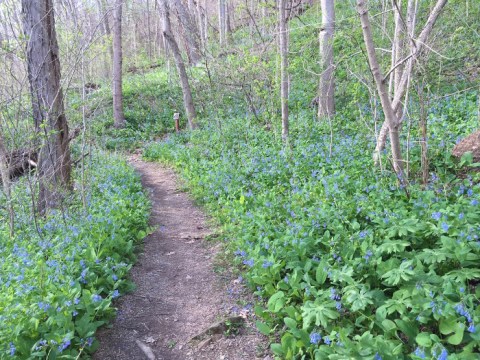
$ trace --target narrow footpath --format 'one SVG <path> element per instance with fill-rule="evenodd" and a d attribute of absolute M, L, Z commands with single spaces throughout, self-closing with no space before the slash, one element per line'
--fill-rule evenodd
<path fill-rule="evenodd" d="M 154 360 L 241 360 L 269 359 L 264 350 L 267 346 L 263 337 L 257 333 L 250 321 L 252 311 L 243 296 L 248 296 L 244 290 L 240 280 L 228 279 L 228 276 L 218 275 L 214 270 L 216 254 L 221 247 L 204 239 L 209 233 L 205 216 L 178 187 L 177 179 L 173 171 L 157 163 L 144 162 L 137 157 L 131 157 L 130 162 L 141 175 L 144 186 L 148 189 L 153 206 L 150 223 L 157 230 L 145 239 L 144 249 L 131 273 L 131 278 L 136 285 L 135 291 L 120 298 L 116 304 L 118 315 L 110 328 L 101 329 L 98 335 L 100 346 L 93 358 L 99 360 Z M 242 298 L 247 307 L 243 308 L 238 303 Z M 221 320 L 231 317 L 226 325 Z"/>

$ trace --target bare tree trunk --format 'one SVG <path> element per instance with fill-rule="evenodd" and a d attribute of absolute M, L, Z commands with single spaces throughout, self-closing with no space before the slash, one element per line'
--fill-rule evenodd
<path fill-rule="evenodd" d="M 218 11 L 219 31 L 220 45 L 223 46 L 226 44 L 226 6 L 225 1 L 227 0 L 218 0 Z"/>
<path fill-rule="evenodd" d="M 226 26 L 225 24 L 226 32 L 226 38 L 227 36 L 229 42 L 231 41 L 232 31 L 232 24 L 234 11 L 233 10 L 233 5 L 230 1 L 226 0 L 227 1 L 226 6 Z"/>
<path fill-rule="evenodd" d="M 187 45 L 187 51 L 190 64 L 197 64 L 200 60 L 201 56 L 201 52 L 199 42 L 198 29 L 196 28 L 194 19 L 192 14 L 188 12 L 181 0 L 174 0 L 175 6 L 179 21 L 183 29 L 183 33 L 185 41 Z"/>
<path fill-rule="evenodd" d="M 413 40 L 413 37 L 415 33 L 416 20 L 417 8 L 418 6 L 417 1 L 419 0 L 408 0 L 407 7 L 407 38 L 409 42 Z"/>
<path fill-rule="evenodd" d="M 284 142 L 288 142 L 289 128 L 289 124 L 288 99 L 289 95 L 288 88 L 289 90 L 288 59 L 288 47 L 287 20 L 285 8 L 286 4 L 286 0 L 279 0 L 279 39 L 281 63 L 281 101 L 282 123 L 282 139 Z"/>
<path fill-rule="evenodd" d="M 334 67 L 333 46 L 335 22 L 334 0 L 321 0 L 322 20 L 322 26 L 319 37 L 320 43 L 320 72 L 321 70 L 319 89 L 319 95 L 318 118 L 332 117 L 335 111 L 334 94 Z"/>
<path fill-rule="evenodd" d="M 190 129 L 196 128 L 196 111 L 194 105 L 188 78 L 183 60 L 181 55 L 180 50 L 171 30 L 170 11 L 170 6 L 168 2 L 170 0 L 162 0 L 163 30 L 164 37 L 167 40 L 172 51 L 180 78 L 183 95 L 184 104 Z"/>
<path fill-rule="evenodd" d="M 147 32 L 148 44 L 147 44 L 149 60 L 151 63 L 152 59 L 152 40 L 151 29 L 150 10 L 150 5 L 149 0 L 146 0 L 146 5 L 147 9 L 146 13 L 147 17 Z"/>
<path fill-rule="evenodd" d="M 406 64 L 394 95 L 392 103 L 393 108 L 396 114 L 401 110 L 402 102 L 409 87 L 411 77 L 414 64 L 422 53 L 425 47 L 426 42 L 441 12 L 448 1 L 449 0 L 437 0 L 436 4 L 432 10 L 423 29 L 417 39 L 411 38 L 410 55 L 401 61 L 406 61 Z M 388 131 L 388 126 L 387 122 L 384 122 L 378 136 L 374 157 L 377 158 L 380 153 L 385 147 Z M 400 124 L 403 118 L 399 118 Z M 411 30 L 413 32 L 413 26 Z M 398 66 L 399 64 L 394 65 Z"/>
<path fill-rule="evenodd" d="M 204 5 L 205 6 L 204 11 L 204 18 L 205 24 L 204 29 L 205 47 L 206 48 L 208 43 L 209 35 L 209 26 L 208 7 L 208 0 L 205 0 Z M 199 1 L 201 0 L 197 0 Z"/>
<path fill-rule="evenodd" d="M 268 27 L 266 21 L 267 23 L 268 13 L 268 1 L 266 0 L 262 2 L 262 25 L 261 30 L 262 36 L 266 36 L 268 33 Z"/>
<path fill-rule="evenodd" d="M 202 49 L 205 55 L 206 47 L 206 41 L 205 32 L 206 30 L 202 16 L 202 12 L 200 0 L 197 0 L 197 5 L 196 3 L 197 8 L 196 12 L 198 28 L 199 29 L 200 41 Z"/>
<path fill-rule="evenodd" d="M 376 55 L 374 45 L 367 8 L 366 0 L 357 0 L 358 13 L 359 13 L 362 26 L 363 35 L 368 57 L 369 65 L 375 81 L 389 131 L 391 143 L 391 147 L 394 169 L 401 181 L 404 182 L 403 173 L 403 162 L 401 152 L 399 136 L 399 122 L 395 114 L 380 68 Z"/>
<path fill-rule="evenodd" d="M 38 164 L 39 194 L 38 209 L 41 214 L 48 209 L 59 207 L 65 191 L 71 190 L 71 171 L 72 167 L 69 148 L 69 134 L 67 121 L 64 111 L 63 93 L 60 84 L 61 76 L 58 45 L 56 35 L 52 0 L 22 0 L 23 27 L 25 36 L 28 40 L 27 51 L 28 75 L 32 100 L 33 115 L 36 131 L 42 141 Z"/>
<path fill-rule="evenodd" d="M 402 58 L 404 56 L 405 44 L 403 33 L 404 28 L 401 10 L 401 0 L 392 0 L 392 5 L 393 7 L 395 24 L 394 37 L 392 45 L 391 67 L 395 70 L 391 73 L 390 78 L 389 93 L 393 95 L 398 87 L 402 76 L 403 64 L 399 65 Z"/>
<path fill-rule="evenodd" d="M 113 74 L 112 78 L 113 94 L 114 127 L 121 128 L 125 127 L 125 119 L 123 109 L 122 80 L 122 64 L 123 60 L 122 49 L 122 12 L 123 0 L 115 0 L 113 35 Z"/>

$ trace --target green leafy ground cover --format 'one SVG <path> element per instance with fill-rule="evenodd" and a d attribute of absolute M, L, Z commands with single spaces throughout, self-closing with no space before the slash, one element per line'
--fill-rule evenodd
<path fill-rule="evenodd" d="M 456 166 L 448 154 L 458 136 L 476 127 L 476 93 L 443 99 L 429 109 L 430 131 L 429 145 L 431 157 L 430 180 L 425 189 L 412 178 L 411 186 L 400 188 L 393 174 L 373 169 L 371 157 L 374 143 L 369 135 L 341 125 L 335 128 L 332 143 L 328 124 L 313 122 L 310 116 L 296 118 L 292 123 L 291 149 L 283 149 L 278 132 L 268 131 L 243 118 L 223 121 L 221 130 L 212 125 L 194 133 L 168 137 L 165 141 L 148 144 L 144 154 L 145 158 L 173 164 L 183 176 L 189 189 L 222 224 L 230 252 L 245 271 L 247 282 L 260 298 L 256 311 L 258 329 L 268 336 L 278 332 L 281 337 L 271 348 L 281 358 L 294 359 L 381 359 L 478 359 L 480 339 L 478 300 L 480 293 L 478 286 L 480 245 L 478 234 L 480 219 L 480 190 L 476 172 L 461 178 L 456 176 Z M 420 163 L 418 144 L 413 141 L 410 158 L 413 165 Z"/>
<path fill-rule="evenodd" d="M 139 178 L 125 162 L 116 156 L 96 153 L 85 174 L 88 186 L 85 192 L 86 209 L 82 205 L 80 195 L 75 195 L 65 213 L 55 212 L 46 219 L 37 219 L 36 224 L 31 217 L 29 185 L 24 178 L 14 188 L 16 219 L 15 239 L 9 239 L 7 222 L 0 224 L 0 359 L 49 358 L 75 359 L 96 349 L 97 343 L 93 337 L 97 328 L 107 322 L 115 312 L 111 301 L 132 287 L 126 280 L 126 275 L 135 259 L 134 244 L 145 236 L 149 207 L 148 200 L 143 192 Z M 77 173 L 75 179 L 77 190 L 82 180 L 81 174 Z M 3 207 L 0 211 L 3 219 L 9 219 Z"/>
<path fill-rule="evenodd" d="M 436 27 L 441 29 L 432 46 L 446 56 L 434 56 L 416 73 L 402 146 L 408 154 L 411 186 L 403 190 L 389 171 L 374 171 L 371 162 L 374 128 L 383 121 L 378 101 L 365 88 L 369 81 L 366 59 L 359 50 L 362 39 L 358 18 L 351 4 L 339 4 L 335 49 L 337 56 L 337 115 L 331 127 L 314 122 L 314 111 L 308 107 L 316 94 L 319 12 L 311 10 L 290 22 L 290 49 L 292 149 L 282 149 L 279 133 L 278 61 L 274 46 L 264 46 L 274 39 L 268 33 L 262 46 L 252 46 L 251 35 L 241 29 L 233 36 L 240 45 L 232 54 L 209 60 L 208 69 L 201 66 L 189 69 L 197 110 L 205 125 L 203 130 L 146 146 L 145 157 L 176 165 L 192 191 L 224 226 L 230 254 L 247 274 L 246 279 L 260 298 L 256 311 L 259 331 L 272 336 L 273 350 L 279 358 L 455 359 L 478 359 L 478 255 L 479 191 L 475 174 L 459 178 L 448 152 L 457 140 L 477 127 L 478 94 L 475 90 L 448 97 L 443 95 L 475 87 L 470 81 L 479 57 L 478 45 L 472 20 L 478 18 L 478 7 L 471 7 L 467 16 L 463 1 L 452 1 Z M 91 195 L 90 216 L 79 210 L 39 226 L 54 237 L 40 238 L 24 214 L 20 217 L 17 246 L 3 239 L 1 244 L 0 305 L 1 312 L 0 357 L 44 356 L 75 358 L 79 352 L 94 350 L 93 332 L 112 314 L 111 299 L 128 287 L 122 278 L 133 260 L 131 242 L 144 233 L 146 212 L 137 180 L 126 167 L 101 160 Z M 84 109 L 89 132 L 104 148 L 119 150 L 136 148 L 173 130 L 173 112 L 183 109 L 175 75 L 162 71 L 127 76 L 124 86 L 126 129 L 112 129 L 111 93 L 107 85 L 82 100 L 76 93 L 68 96 L 69 122 L 81 125 Z M 417 89 L 425 83 L 429 129 L 430 183 L 425 190 L 417 182 L 420 161 Z M 375 40 L 378 47 L 389 48 L 388 40 L 376 27 Z M 389 57 L 381 54 L 380 60 L 388 69 Z M 372 6 L 372 14 L 379 14 L 381 7 Z M 7 229 L 1 227 L 1 237 L 6 240 Z M 18 188 L 16 197 L 28 196 Z M 428 12 L 421 10 L 420 23 Z M 458 73 L 458 63 L 466 66 Z M 105 197 L 97 189 L 108 190 Z"/>
<path fill-rule="evenodd" d="M 363 41 L 358 16 L 349 4 L 339 4 L 335 42 L 337 115 L 331 123 L 318 123 L 309 105 L 316 92 L 318 70 L 316 62 L 318 13 L 310 11 L 290 23 L 290 56 L 291 92 L 290 97 L 291 147 L 282 148 L 279 130 L 277 61 L 274 51 L 246 47 L 210 66 L 214 95 L 203 114 L 203 130 L 147 144 L 144 157 L 174 165 L 184 178 L 189 189 L 223 226 L 228 250 L 237 264 L 246 274 L 245 279 L 260 298 L 256 310 L 258 330 L 272 338 L 272 350 L 281 359 L 478 359 L 480 355 L 478 289 L 480 244 L 478 237 L 480 215 L 478 175 L 468 155 L 461 160 L 462 170 L 449 154 L 458 140 L 478 128 L 478 93 L 470 75 L 458 72 L 459 64 L 477 62 L 479 52 L 476 40 L 476 30 L 470 25 L 479 9 L 467 12 L 463 2 L 453 1 L 436 25 L 438 33 L 433 46 L 450 58 L 432 56 L 427 65 L 419 68 L 413 83 L 402 138 L 402 149 L 408 161 L 409 187 L 402 188 L 390 170 L 386 151 L 383 155 L 383 171 L 373 168 L 372 157 L 375 130 L 383 120 L 379 101 L 367 91 L 366 83 L 371 85 L 366 60 L 359 49 Z M 420 104 L 426 108 L 428 128 L 429 182 L 425 187 L 420 184 Z M 239 83 L 242 79 L 250 85 L 235 94 L 221 83 Z M 390 40 L 375 29 L 376 46 L 388 49 Z M 389 57 L 380 55 L 380 60 L 388 70 Z M 379 16 L 381 9 L 374 4 L 370 12 Z M 421 13 L 420 24 L 428 12 L 426 7 Z M 425 93 L 420 103 L 420 88 Z M 235 36 L 242 40 L 241 30 Z"/>

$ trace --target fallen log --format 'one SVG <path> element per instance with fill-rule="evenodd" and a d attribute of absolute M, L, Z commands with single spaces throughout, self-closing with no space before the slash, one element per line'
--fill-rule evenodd
<path fill-rule="evenodd" d="M 20 149 L 14 150 L 6 154 L 8 174 L 11 180 L 19 177 L 36 168 L 38 163 L 38 149 L 32 148 L 24 148 Z M 69 142 L 76 138 L 80 134 L 81 128 L 74 128 L 69 135 Z"/>
<path fill-rule="evenodd" d="M 10 179 L 14 179 L 23 175 L 27 172 L 37 167 L 38 157 L 38 152 L 33 149 L 19 149 L 14 151 L 7 154 L 7 169 Z"/>

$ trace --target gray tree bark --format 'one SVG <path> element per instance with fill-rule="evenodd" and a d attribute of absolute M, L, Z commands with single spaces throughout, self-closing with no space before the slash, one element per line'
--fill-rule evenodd
<path fill-rule="evenodd" d="M 125 127 L 126 120 L 125 119 L 123 109 L 122 80 L 122 64 L 123 60 L 122 49 L 122 14 L 123 0 L 115 0 L 115 8 L 113 12 L 114 16 L 113 35 L 113 73 L 112 80 L 113 100 L 114 126 L 117 128 L 121 128 Z"/>
<path fill-rule="evenodd" d="M 399 136 L 399 122 L 395 114 L 381 70 L 376 56 L 368 12 L 366 0 L 357 0 L 357 7 L 361 22 L 363 35 L 368 57 L 369 64 L 377 89 L 381 102 L 382 108 L 384 113 L 390 136 L 393 167 L 399 178 L 402 182 L 404 181 L 403 172 L 403 164 Z"/>
<path fill-rule="evenodd" d="M 206 49 L 206 39 L 205 35 L 206 27 L 205 29 L 203 18 L 201 4 L 200 0 L 197 0 L 196 8 L 197 24 L 199 30 L 200 40 L 201 46 L 204 53 L 205 53 Z"/>
<path fill-rule="evenodd" d="M 176 65 L 179 75 L 182 89 L 184 105 L 187 115 L 188 123 L 191 130 L 197 127 L 195 122 L 196 116 L 196 111 L 194 106 L 193 99 L 185 66 L 176 40 L 171 30 L 170 11 L 170 7 L 169 0 L 161 0 L 162 6 L 163 29 L 163 33 L 173 53 Z"/>
<path fill-rule="evenodd" d="M 209 36 L 209 25 L 208 6 L 208 0 L 204 0 L 204 32 L 205 44 L 205 48 L 207 47 Z"/>
<path fill-rule="evenodd" d="M 289 128 L 289 113 L 288 109 L 289 87 L 288 62 L 288 42 L 286 7 L 286 0 L 279 0 L 279 43 L 280 47 L 281 69 L 281 102 L 282 124 L 282 139 L 284 142 L 288 142 Z"/>
<path fill-rule="evenodd" d="M 401 0 L 392 0 L 392 4 L 394 13 L 395 28 L 394 33 L 394 37 L 392 45 L 391 67 L 395 69 L 390 76 L 389 93 L 393 95 L 398 88 L 401 78 L 403 70 L 403 64 L 400 64 L 401 60 L 405 55 L 405 44 L 404 27 L 401 10 Z M 399 118 L 402 116 L 398 116 Z"/>
<path fill-rule="evenodd" d="M 187 45 L 187 53 L 189 60 L 190 64 L 196 64 L 200 61 L 201 57 L 201 51 L 199 43 L 200 36 L 194 18 L 194 14 L 189 12 L 182 2 L 181 0 L 174 0 L 177 15 L 181 25 L 183 29 L 183 33 L 185 41 Z"/>
<path fill-rule="evenodd" d="M 414 65 L 424 50 L 429 36 L 437 20 L 448 0 L 437 0 L 436 4 L 432 10 L 423 29 L 420 33 L 417 39 L 413 39 L 413 27 L 409 28 L 412 32 L 410 41 L 409 54 L 402 62 L 406 62 L 400 78 L 398 81 L 393 98 L 392 105 L 395 113 L 399 113 L 401 110 L 403 100 L 408 90 Z M 385 121 L 378 135 L 374 158 L 377 159 L 381 151 L 385 148 L 388 132 L 388 123 Z M 414 15 L 409 15 L 407 18 L 414 19 Z M 402 117 L 400 117 L 398 122 L 402 123 Z M 394 68 L 401 65 L 397 63 Z M 414 20 L 410 20 L 414 23 Z"/>
<path fill-rule="evenodd" d="M 218 13 L 219 29 L 220 45 L 223 46 L 225 45 L 227 40 L 226 37 L 226 0 L 218 0 Z"/>
<path fill-rule="evenodd" d="M 58 45 L 56 35 L 53 5 L 52 0 L 22 0 L 23 29 L 27 42 L 27 60 L 28 76 L 32 101 L 33 116 L 37 135 L 41 141 L 37 173 L 39 181 L 38 211 L 43 214 L 47 209 L 58 208 L 66 191 L 71 190 L 71 170 L 72 166 L 69 148 L 69 132 L 64 110 L 63 94 L 60 83 L 61 76 Z"/>
<path fill-rule="evenodd" d="M 151 29 L 150 10 L 150 5 L 149 0 L 146 0 L 146 5 L 147 9 L 146 13 L 147 19 L 147 32 L 148 44 L 147 44 L 149 60 L 151 63 L 152 59 L 152 53 L 153 55 L 152 46 L 152 34 Z"/>
<path fill-rule="evenodd" d="M 334 0 L 321 0 L 320 2 L 322 14 L 322 27 L 319 34 L 320 50 L 320 69 L 321 73 L 320 77 L 319 90 L 318 118 L 332 117 L 335 111 L 334 92 L 334 61 L 333 46 L 335 22 Z"/>

